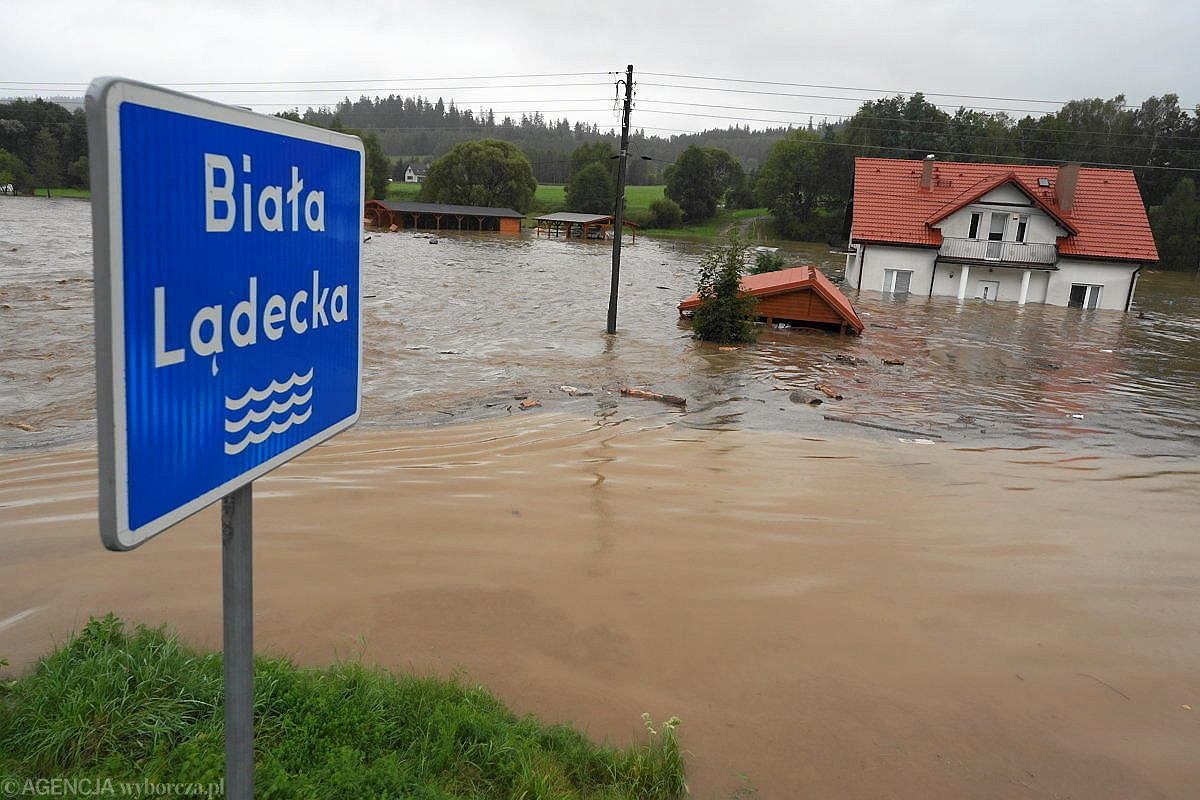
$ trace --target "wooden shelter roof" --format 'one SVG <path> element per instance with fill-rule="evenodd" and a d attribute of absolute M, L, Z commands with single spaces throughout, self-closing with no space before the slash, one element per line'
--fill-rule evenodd
<path fill-rule="evenodd" d="M 535 217 L 536 222 L 560 222 L 574 224 L 583 224 L 588 225 L 612 223 L 615 219 L 615 215 L 600 215 L 571 212 L 557 212 Z M 623 224 L 628 226 L 637 227 L 635 223 L 625 219 Z"/>
<path fill-rule="evenodd" d="M 401 202 L 372 200 L 367 204 L 376 203 L 392 211 L 411 214 L 418 214 L 478 216 L 524 219 L 524 215 L 512 209 L 505 208 L 415 202 L 405 201 Z"/>
<path fill-rule="evenodd" d="M 760 298 L 808 289 L 825 301 L 849 327 L 860 334 L 865 327 L 849 300 L 820 270 L 811 266 L 805 265 L 767 273 L 742 276 L 741 288 L 744 293 Z M 680 312 L 693 311 L 701 304 L 698 294 L 692 294 L 681 302 L 678 307 Z"/>

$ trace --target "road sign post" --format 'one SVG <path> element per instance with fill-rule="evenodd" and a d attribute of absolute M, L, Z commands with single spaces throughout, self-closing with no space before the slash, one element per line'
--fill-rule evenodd
<path fill-rule="evenodd" d="M 94 81 L 86 96 L 93 210 L 100 533 L 109 550 L 128 550 L 221 499 L 226 712 L 226 792 L 236 800 L 253 794 L 253 730 L 252 481 L 355 423 L 360 411 L 361 377 L 360 251 L 362 240 L 364 159 L 362 142 L 352 137 L 126 80 L 109 78 Z"/>
<path fill-rule="evenodd" d="M 252 483 L 248 483 L 222 499 L 222 571 L 225 710 L 226 795 L 230 798 L 253 797 L 253 580 L 252 557 Z"/>

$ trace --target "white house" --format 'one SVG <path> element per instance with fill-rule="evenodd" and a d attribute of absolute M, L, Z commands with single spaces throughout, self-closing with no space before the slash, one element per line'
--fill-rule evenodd
<path fill-rule="evenodd" d="M 427 176 L 428 168 L 422 165 L 410 165 L 406 168 L 404 181 L 407 183 L 420 183 L 424 181 Z"/>
<path fill-rule="evenodd" d="M 1130 308 L 1140 269 L 1159 260 L 1141 196 L 1132 172 L 1066 165 L 1060 167 L 941 162 L 929 158 L 923 161 L 873 158 L 855 159 L 851 250 L 847 260 L 846 284 L 863 290 L 911 294 L 1123 310 Z"/>

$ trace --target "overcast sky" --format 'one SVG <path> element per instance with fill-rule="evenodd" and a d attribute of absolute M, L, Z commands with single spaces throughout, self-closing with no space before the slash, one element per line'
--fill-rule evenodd
<path fill-rule="evenodd" d="M 163 84 L 214 82 L 180 89 L 269 112 L 373 93 L 422 94 L 518 116 L 524 111 L 614 125 L 614 73 L 633 63 L 638 100 L 633 125 L 664 135 L 737 123 L 758 127 L 852 113 L 862 101 L 888 91 L 924 91 L 934 103 L 1008 109 L 1014 116 L 1055 110 L 1054 101 L 1123 94 L 1135 105 L 1148 96 L 1174 92 L 1189 110 L 1200 101 L 1200 61 L 1196 54 L 1200 4 L 1192 2 L 1058 2 L 1051 0 L 992 2 L 711 2 L 491 2 L 388 3 L 132 0 L 127 2 L 3 0 L 4 45 L 0 49 L 0 95 L 78 95 L 93 77 L 112 74 Z M 556 77 L 507 77 L 550 73 L 571 73 Z M 729 78 L 786 84 L 734 83 Z M 963 94 L 1009 99 L 968 99 Z"/>

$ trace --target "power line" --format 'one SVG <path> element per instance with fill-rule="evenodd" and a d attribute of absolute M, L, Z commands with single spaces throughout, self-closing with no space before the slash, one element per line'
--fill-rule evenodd
<path fill-rule="evenodd" d="M 616 75 L 613 71 L 591 72 L 539 73 L 517 74 L 427 77 L 413 77 L 366 79 L 322 79 L 318 80 L 220 81 L 186 82 L 162 82 L 157 84 L 168 88 L 206 86 L 258 86 L 330 84 L 368 84 L 443 81 L 517 79 L 571 77 L 587 77 L 603 75 Z M 7 83 L 23 86 L 68 86 L 86 89 L 89 84 L 51 81 L 39 82 L 5 81 Z"/>
<path fill-rule="evenodd" d="M 209 89 L 209 93 L 224 94 L 336 93 L 354 92 L 359 93 L 391 93 L 442 90 L 515 88 L 540 88 L 609 86 L 609 82 L 559 82 L 555 83 L 500 84 L 446 86 L 394 87 L 347 87 L 290 89 L 285 90 L 268 88 L 240 89 Z M 13 91 L 28 91 L 22 88 L 7 85 L 0 86 L 0 90 Z M 57 91 L 60 89 L 47 89 L 46 91 Z"/>
<path fill-rule="evenodd" d="M 838 96 L 758 90 L 683 85 L 677 84 L 653 83 L 642 83 L 643 86 L 714 92 L 802 98 L 864 103 L 878 101 L 886 98 L 843 97 Z M 1032 115 L 1044 115 L 1052 112 L 1045 109 L 1017 109 L 1002 107 L 980 106 L 973 107 L 980 110 L 1001 111 Z M 929 103 L 933 107 L 956 109 L 962 107 L 962 104 L 943 104 Z"/>
<path fill-rule="evenodd" d="M 831 117 L 847 120 L 855 119 L 860 111 L 853 114 L 845 114 L 806 110 L 795 110 L 737 106 L 651 99 L 646 99 L 643 103 L 743 111 L 757 111 L 815 117 Z M 902 122 L 912 125 L 926 125 L 953 128 L 955 123 L 953 118 L 945 120 L 914 120 L 903 117 L 881 116 L 870 116 L 866 121 L 880 120 Z M 1138 137 L 1146 135 L 1138 132 L 1120 131 L 1100 131 L 1080 129 L 1072 129 L 1066 133 L 1073 134 L 1083 134 L 1097 136 L 1111 136 Z M 1155 134 L 1155 138 L 1200 142 L 1200 137 L 1171 134 Z M 1014 130 L 1012 126 L 1005 126 L 1008 131 Z"/>
<path fill-rule="evenodd" d="M 1065 105 L 1072 101 L 973 95 L 942 92 L 927 92 L 916 90 L 904 90 L 863 87 L 811 84 L 777 81 L 754 80 L 738 78 L 647 72 L 642 75 L 657 77 L 762 85 L 822 89 L 844 91 L 857 91 L 874 92 L 887 95 L 910 95 L 921 94 L 928 97 L 941 97 L 1004 102 L 1036 103 L 1058 105 Z M 1136 109 L 1140 107 L 1128 104 L 1119 104 L 1119 108 Z"/>
<path fill-rule="evenodd" d="M 734 118 L 727 115 L 705 114 L 676 111 L 664 111 L 652 109 L 642 109 L 643 113 L 653 114 L 735 120 Z M 1070 143 L 1046 139 L 1026 138 L 1010 138 L 1006 137 L 998 141 L 1003 144 L 1037 144 L 1058 145 Z M 872 127 L 866 130 L 872 133 L 891 133 L 929 135 L 945 135 L 949 134 L 932 134 L 928 132 L 914 131 L 905 129 Z M 789 120 L 777 120 L 749 117 L 735 119 L 741 122 L 759 122 L 791 125 L 796 124 Z M 1122 150 L 1129 151 L 1155 152 L 1157 148 L 1132 145 L 1105 145 L 1111 147 L 1118 147 Z M 969 138 L 979 138 L 977 135 Z"/>
<path fill-rule="evenodd" d="M 872 145 L 814 140 L 811 144 L 824 146 L 871 150 L 902 151 L 908 150 L 928 154 L 967 157 L 990 160 L 982 163 L 995 163 L 995 159 L 1003 159 L 1007 161 L 1042 162 L 1041 165 L 1079 163 L 1084 166 L 1107 168 L 1137 170 L 1158 170 L 1178 172 L 1200 173 L 1200 168 L 1166 166 L 1162 165 L 1130 164 L 1069 159 L 1058 159 L 988 153 L 982 153 L 884 145 Z M 721 133 L 720 129 L 695 130 L 646 126 L 641 126 L 638 130 L 652 130 L 668 132 L 684 135 L 695 135 Z M 1035 167 L 1040 164 L 1030 164 Z"/>

